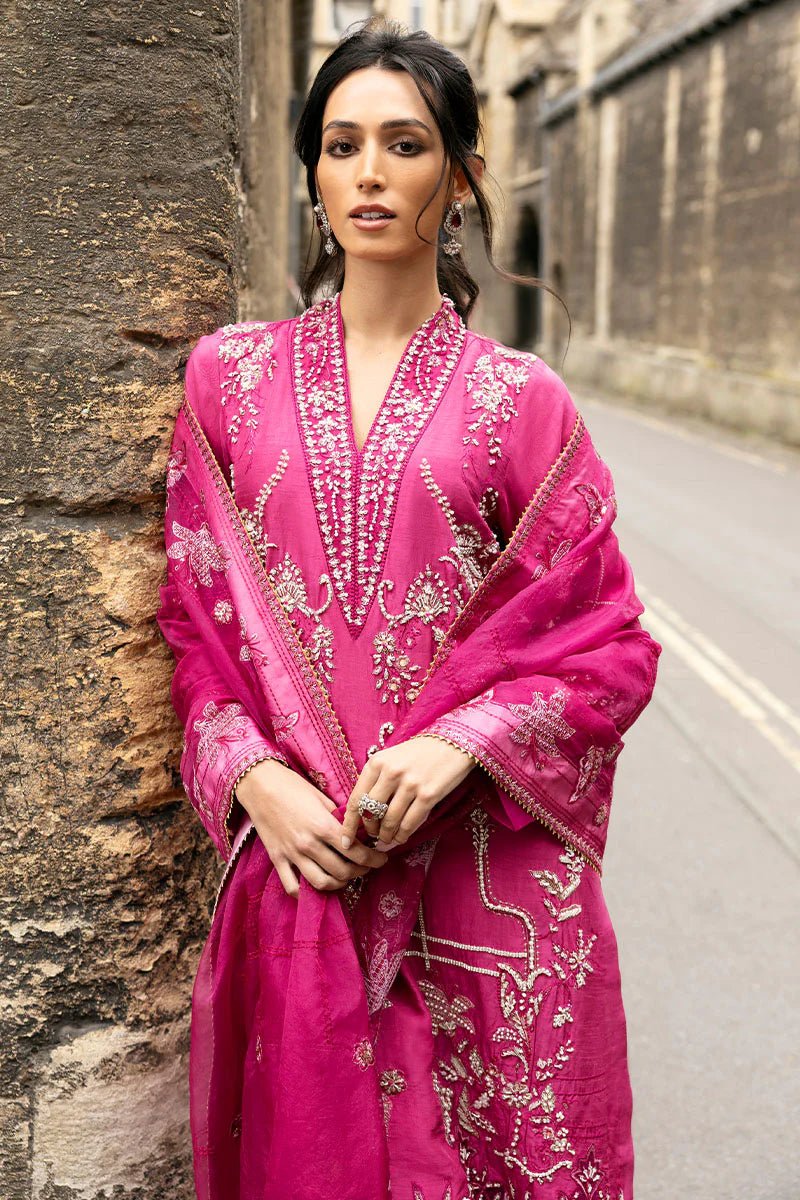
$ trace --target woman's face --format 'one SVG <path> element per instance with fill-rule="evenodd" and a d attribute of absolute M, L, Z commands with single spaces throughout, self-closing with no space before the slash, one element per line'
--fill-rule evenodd
<path fill-rule="evenodd" d="M 445 155 L 439 130 L 409 73 L 371 67 L 352 72 L 333 89 L 324 109 L 321 152 L 316 171 L 318 196 L 323 200 L 335 238 L 348 256 L 378 260 L 397 259 L 422 250 L 435 254 L 437 234 L 448 199 L 447 171 L 434 197 L 418 221 L 419 235 L 415 230 L 416 218 L 436 188 Z M 395 215 L 374 225 L 351 215 L 363 205 L 381 204 Z M 421 237 L 434 244 L 425 247 Z"/>

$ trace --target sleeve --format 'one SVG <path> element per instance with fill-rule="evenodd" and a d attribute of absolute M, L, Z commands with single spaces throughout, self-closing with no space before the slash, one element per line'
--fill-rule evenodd
<path fill-rule="evenodd" d="M 287 765 L 287 759 L 277 746 L 273 734 L 263 729 L 233 689 L 217 664 L 225 661 L 199 630 L 183 602 L 176 576 L 176 559 L 167 555 L 166 583 L 159 588 L 159 606 L 155 619 L 173 655 L 175 667 L 171 683 L 171 702 L 185 733 L 179 771 L 185 791 L 220 854 L 227 859 L 231 851 L 232 837 L 244 814 L 236 800 L 236 785 L 247 770 L 261 760 L 275 759 Z M 200 339 L 188 359 L 185 378 L 185 396 L 205 426 L 218 376 L 211 354 L 216 352 L 212 334 Z M 165 530 L 171 518 L 169 478 L 180 458 L 174 440 L 167 470 L 168 479 Z"/>
<path fill-rule="evenodd" d="M 554 606 L 527 635 L 541 646 L 540 669 L 517 669 L 514 662 L 504 678 L 437 717 L 420 733 L 441 738 L 468 753 L 496 782 L 489 804 L 494 816 L 515 830 L 553 813 L 560 828 L 580 832 L 587 813 L 598 834 L 609 813 L 613 777 L 623 735 L 649 701 L 655 684 L 656 664 L 661 648 L 642 626 L 636 613 L 644 610 L 634 591 L 632 571 L 613 531 L 609 529 L 599 558 L 578 556 L 562 572 Z M 507 544 L 523 512 L 567 443 L 578 413 L 566 385 L 554 371 L 538 359 L 534 385 L 525 395 L 526 411 L 515 432 L 498 501 L 498 518 Z M 527 578 L 535 580 L 551 572 L 568 556 L 572 543 L 556 529 L 547 536 L 547 551 L 531 552 Z M 588 633 L 571 639 L 562 633 L 570 624 L 568 613 L 590 612 L 594 604 L 605 606 L 603 622 L 587 623 Z M 586 492 L 590 524 L 593 504 L 616 503 L 611 476 L 606 467 L 605 497 Z M 567 653 L 551 654 L 546 647 L 555 643 L 560 628 Z"/>

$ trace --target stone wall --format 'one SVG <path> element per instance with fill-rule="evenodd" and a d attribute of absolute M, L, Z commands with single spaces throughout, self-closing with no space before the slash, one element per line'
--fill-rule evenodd
<path fill-rule="evenodd" d="M 190 989 L 220 865 L 183 795 L 178 776 L 181 735 L 168 698 L 172 659 L 153 620 L 164 568 L 162 535 L 166 453 L 182 391 L 183 364 L 198 336 L 236 317 L 244 247 L 239 129 L 238 7 L 227 0 L 207 4 L 63 5 L 21 1 L 5 11 L 0 57 L 4 165 L 0 211 L 0 248 L 3 257 L 0 521 L 2 698 L 2 883 L 0 1085 L 0 1196 L 5 1200 L 83 1200 L 122 1195 L 142 1200 L 189 1200 L 191 1189 L 186 1077 Z"/>

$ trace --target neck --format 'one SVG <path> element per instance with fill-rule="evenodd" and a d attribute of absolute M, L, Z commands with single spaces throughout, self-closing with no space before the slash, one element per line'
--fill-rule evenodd
<path fill-rule="evenodd" d="M 431 315 L 440 307 L 442 300 L 436 277 L 435 258 L 428 254 L 417 259 L 405 257 L 392 262 L 348 259 L 340 299 L 342 319 L 348 339 L 367 340 L 373 345 L 388 344 L 406 339 Z"/>

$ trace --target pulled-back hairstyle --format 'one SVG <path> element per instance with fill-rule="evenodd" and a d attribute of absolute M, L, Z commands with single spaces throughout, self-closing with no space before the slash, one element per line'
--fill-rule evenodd
<path fill-rule="evenodd" d="M 318 69 L 298 121 L 293 148 L 306 169 L 307 187 L 312 206 L 318 202 L 315 173 L 322 146 L 322 120 L 328 97 L 335 87 L 352 72 L 372 66 L 394 71 L 405 71 L 412 77 L 440 132 L 445 156 L 441 173 L 435 189 L 418 216 L 417 222 L 438 191 L 445 174 L 460 166 L 470 186 L 480 218 L 484 247 L 490 266 L 504 279 L 519 284 L 544 288 L 564 304 L 556 292 L 538 278 L 514 274 L 496 265 L 493 256 L 494 213 L 480 182 L 471 170 L 470 159 L 473 155 L 486 162 L 478 150 L 479 139 L 483 139 L 477 90 L 468 68 L 458 56 L 423 30 L 409 32 L 401 23 L 374 15 L 347 32 Z M 446 234 L 441 225 L 438 232 L 437 277 L 440 291 L 449 294 L 465 323 L 468 319 L 480 290 L 461 255 L 450 256 L 443 251 Z M 344 254 L 327 255 L 319 238 L 316 260 L 309 265 L 310 248 L 300 286 L 301 299 L 306 306 L 313 304 L 322 288 L 340 289 L 344 276 Z"/>

